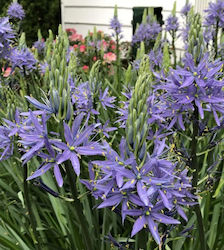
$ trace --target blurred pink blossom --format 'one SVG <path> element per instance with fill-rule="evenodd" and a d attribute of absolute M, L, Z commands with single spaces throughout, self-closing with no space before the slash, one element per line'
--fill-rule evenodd
<path fill-rule="evenodd" d="M 79 47 L 80 52 L 85 52 L 86 48 L 86 46 L 84 45 L 80 45 L 80 49 Z"/>
<path fill-rule="evenodd" d="M 84 72 L 88 72 L 89 68 L 90 67 L 86 65 L 85 64 L 82 68 Z"/>
<path fill-rule="evenodd" d="M 109 52 L 104 54 L 104 59 L 107 63 L 111 63 L 112 61 L 116 61 L 116 54 L 113 53 L 113 52 Z"/>
<path fill-rule="evenodd" d="M 11 71 L 11 67 L 7 67 L 5 71 L 3 67 L 2 69 L 3 75 L 3 77 L 8 77 L 10 75 Z"/>

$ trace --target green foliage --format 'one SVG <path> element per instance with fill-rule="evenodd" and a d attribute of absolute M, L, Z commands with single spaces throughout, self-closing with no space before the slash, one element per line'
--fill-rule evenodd
<path fill-rule="evenodd" d="M 69 174 L 72 165 L 62 164 L 61 169 L 65 184 L 59 190 L 51 173 L 46 173 L 40 178 L 48 187 L 56 193 L 57 197 L 53 196 L 44 189 L 39 180 L 27 182 L 22 170 L 27 167 L 29 175 L 41 165 L 38 156 L 34 158 L 24 167 L 21 161 L 21 150 L 16 150 L 13 158 L 0 162 L 0 249 L 30 250 L 37 249 L 46 250 L 50 249 L 105 250 L 116 249 L 106 237 L 111 233 L 119 244 L 130 245 L 129 249 L 145 249 L 149 250 L 170 249 L 180 250 L 199 249 L 200 245 L 196 214 L 192 207 L 183 209 L 190 220 L 177 227 L 166 225 L 160 225 L 164 244 L 157 246 L 148 232 L 137 235 L 135 239 L 129 239 L 130 229 L 133 224 L 130 218 L 122 225 L 120 215 L 108 209 L 97 210 L 99 202 L 90 196 L 90 192 L 80 183 L 79 179 Z M 34 51 L 39 62 L 45 62 L 49 64 L 44 75 L 40 75 L 38 69 L 28 76 L 22 76 L 17 69 L 8 79 L 0 78 L 7 83 L 1 87 L 0 117 L 14 120 L 16 107 L 26 112 L 32 106 L 26 102 L 24 95 L 31 95 L 40 101 L 46 103 L 50 100 L 54 108 L 58 106 L 58 113 L 49 119 L 49 126 L 47 130 L 61 133 L 62 123 L 70 113 L 69 119 L 66 121 L 71 123 L 73 110 L 70 100 L 70 87 L 68 83 L 69 76 L 76 80 L 75 86 L 87 80 L 93 94 L 94 108 L 100 113 L 99 117 L 89 117 L 96 123 L 98 118 L 105 123 L 108 119 L 119 129 L 109 137 L 108 142 L 116 148 L 122 136 L 126 136 L 129 148 L 135 155 L 140 168 L 144 162 L 146 155 L 152 148 L 145 141 L 149 131 L 148 120 L 149 116 L 147 99 L 153 83 L 153 75 L 150 68 L 150 60 L 146 54 L 144 42 L 137 51 L 137 59 L 141 61 L 138 70 L 133 69 L 131 62 L 126 69 L 119 63 L 119 70 L 115 71 L 113 75 L 109 75 L 105 69 L 108 65 L 102 59 L 104 52 L 101 44 L 100 57 L 95 62 L 91 61 L 91 66 L 88 72 L 84 73 L 76 57 L 72 52 L 69 63 L 66 59 L 69 42 L 67 35 L 59 26 L 58 35 L 54 37 L 55 31 L 50 31 L 47 39 L 43 59 Z M 198 135 L 194 138 L 197 145 L 196 155 L 199 168 L 198 175 L 198 192 L 200 209 L 205 229 L 205 240 L 208 250 L 223 250 L 224 243 L 223 232 L 224 199 L 223 194 L 224 187 L 223 132 Z M 132 92 L 128 108 L 128 117 L 126 130 L 119 128 L 115 122 L 116 118 L 114 112 L 105 111 L 99 101 L 99 89 L 105 90 L 108 86 L 108 91 L 117 98 L 116 105 L 121 107 L 125 98 L 121 93 L 130 88 Z M 190 147 L 192 143 L 192 125 L 189 125 L 184 133 L 179 130 L 169 138 L 166 143 L 169 144 L 169 157 L 178 159 L 180 166 L 188 167 L 185 163 L 186 159 L 183 154 L 185 149 Z M 192 24 L 190 29 L 189 50 L 198 60 L 199 52 L 203 51 L 201 19 L 198 15 L 191 16 Z M 163 49 L 163 59 L 162 68 L 166 75 L 171 67 L 169 46 L 167 42 L 161 44 L 161 32 L 155 42 L 153 50 Z M 89 179 L 88 166 L 88 158 L 84 155 L 81 160 L 82 173 L 80 178 Z M 86 42 L 103 38 L 95 28 L 92 37 L 90 32 Z M 27 33 L 22 33 L 18 41 L 19 47 L 25 47 Z M 47 37 L 46 33 L 42 28 L 38 32 L 38 40 Z M 207 124 L 214 125 L 214 122 L 207 113 L 204 120 Z M 31 209 L 28 209 L 25 185 L 29 192 Z M 215 137 L 220 139 L 218 149 L 212 143 Z M 35 3 L 30 3 L 31 9 L 39 5 L 42 1 Z M 33 229 L 30 215 L 35 222 L 36 233 Z M 17 90 L 10 80 L 19 83 Z M 100 131 L 97 140 L 105 139 Z M 213 159 L 218 159 L 216 165 L 212 167 Z M 45 7 L 52 5 L 45 0 Z M 15 148 L 20 149 L 19 143 L 15 143 Z M 102 160 L 101 156 L 95 156 L 96 160 Z M 220 81 L 224 78 L 220 70 Z M 115 77 L 120 80 L 114 84 Z M 189 175 L 195 171 L 190 168 Z M 35 41 L 37 31 L 32 31 L 35 35 Z M 187 164 L 191 159 L 188 155 Z"/>
<path fill-rule="evenodd" d="M 147 152 L 146 150 L 147 146 L 145 141 L 148 131 L 148 127 L 147 122 L 148 118 L 147 103 L 147 99 L 150 87 L 151 81 L 151 73 L 149 70 L 149 59 L 147 55 L 142 59 L 140 67 L 139 74 L 129 106 L 129 114 L 126 127 L 126 138 L 129 145 L 130 150 L 134 152 L 136 159 L 139 159 L 139 164 L 144 164 L 144 160 Z"/>
<path fill-rule="evenodd" d="M 169 71 L 169 69 L 171 65 L 169 51 L 168 45 L 169 44 L 165 43 L 163 49 L 163 65 L 162 63 L 163 67 L 162 65 L 163 68 L 165 73 L 168 73 Z"/>
<path fill-rule="evenodd" d="M 174 1 L 172 12 L 172 15 L 175 16 L 176 14 L 176 1 Z"/>

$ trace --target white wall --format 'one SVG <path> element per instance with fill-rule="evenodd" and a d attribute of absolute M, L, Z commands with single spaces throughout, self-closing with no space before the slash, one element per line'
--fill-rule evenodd
<path fill-rule="evenodd" d="M 94 26 L 96 26 L 98 30 L 102 30 L 106 33 L 111 34 L 111 31 L 109 27 L 110 21 L 113 16 L 115 3 L 118 7 L 118 18 L 124 28 L 122 28 L 124 39 L 130 41 L 132 36 L 132 26 L 131 22 L 133 17 L 133 7 L 162 7 L 163 9 L 162 13 L 164 21 L 170 13 L 173 7 L 174 0 L 110 0 L 61 0 L 62 21 L 62 25 L 64 29 L 69 28 L 75 28 L 78 32 L 84 36 L 88 34 L 88 30 L 93 31 Z M 194 5 L 196 10 L 202 13 L 203 9 L 207 6 L 209 0 L 190 0 L 189 2 Z M 185 5 L 185 0 L 177 0 L 177 14 L 180 18 L 180 12 L 181 8 Z M 177 46 L 180 50 L 182 47 L 182 43 L 179 41 L 177 41 Z M 181 17 L 179 22 L 182 23 Z"/>

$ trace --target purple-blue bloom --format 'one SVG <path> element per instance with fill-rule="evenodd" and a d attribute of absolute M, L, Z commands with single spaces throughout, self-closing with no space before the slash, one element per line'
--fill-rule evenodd
<path fill-rule="evenodd" d="M 171 32 L 176 32 L 178 30 L 179 24 L 178 19 L 175 15 L 174 17 L 171 13 L 171 16 L 170 14 L 166 20 L 166 31 Z"/>
<path fill-rule="evenodd" d="M 36 41 L 33 45 L 33 47 L 37 49 L 38 50 L 38 54 L 42 54 L 44 52 L 45 46 L 45 42 L 43 40 L 40 40 Z"/>
<path fill-rule="evenodd" d="M 99 133 L 103 133 L 104 136 L 108 138 L 109 138 L 109 134 L 107 133 L 117 130 L 117 127 L 108 127 L 109 121 L 110 120 L 107 120 L 104 125 L 100 124 L 97 129 L 98 134 Z"/>
<path fill-rule="evenodd" d="M 185 16 L 187 16 L 191 8 L 192 7 L 190 3 L 186 3 L 181 10 L 181 14 Z"/>
<path fill-rule="evenodd" d="M 68 125 L 69 124 L 64 123 L 64 135 L 66 142 L 66 143 L 55 140 L 52 140 L 51 143 L 55 145 L 55 146 L 63 151 L 56 164 L 60 164 L 68 160 L 70 160 L 72 164 L 75 173 L 79 176 L 80 172 L 80 166 L 79 157 L 81 157 L 81 155 L 102 155 L 104 152 L 101 146 L 97 142 L 91 141 L 88 140 L 91 135 L 96 127 L 99 125 L 97 124 L 93 124 L 84 128 L 82 131 L 80 127 L 84 116 L 83 112 L 75 118 L 71 129 Z"/>
<path fill-rule="evenodd" d="M 147 43 L 150 43 L 150 41 L 155 40 L 157 36 L 161 31 L 161 26 L 156 22 L 151 22 L 149 23 L 142 23 L 135 32 L 135 33 L 132 38 L 132 42 L 133 44 L 138 43 L 143 41 Z"/>
<path fill-rule="evenodd" d="M 76 113 L 84 112 L 87 116 L 87 121 L 88 121 L 91 114 L 97 115 L 100 113 L 94 109 L 93 104 L 93 94 L 90 88 L 89 83 L 90 82 L 83 82 L 85 83 L 81 83 L 79 86 L 71 88 L 71 93 L 72 103 L 75 104 L 76 108 Z"/>
<path fill-rule="evenodd" d="M 116 123 L 120 123 L 120 127 L 123 128 L 127 127 L 126 126 L 126 122 L 128 118 L 128 108 L 130 100 L 132 95 L 132 91 L 130 91 L 126 93 L 122 93 L 127 99 L 127 101 L 121 101 L 120 104 L 121 102 L 121 107 L 117 109 L 119 110 L 115 112 L 119 114 L 119 118 L 116 122 Z"/>
<path fill-rule="evenodd" d="M 25 14 L 24 10 L 20 4 L 16 2 L 12 2 L 9 7 L 7 11 L 8 16 L 12 19 L 14 18 L 22 20 L 25 16 Z"/>
<path fill-rule="evenodd" d="M 43 161 L 41 165 L 39 167 L 31 176 L 27 178 L 27 180 L 31 180 L 38 177 L 42 175 L 46 172 L 53 167 L 54 169 L 54 175 L 58 184 L 58 185 L 60 188 L 63 184 L 63 180 L 58 163 L 58 160 L 61 156 L 60 152 L 56 154 L 56 153 L 51 146 L 50 144 L 49 146 L 51 149 L 49 153 L 50 153 L 49 155 L 42 152 L 41 151 L 38 155 L 38 157 L 41 157 Z"/>
<path fill-rule="evenodd" d="M 47 62 L 44 62 L 39 64 L 40 72 L 41 74 L 45 74 L 47 66 L 48 68 L 49 66 Z"/>
<path fill-rule="evenodd" d="M 33 54 L 30 52 L 28 48 L 21 48 L 23 49 L 13 48 L 11 52 L 10 58 L 12 66 L 12 71 L 14 71 L 16 67 L 18 67 L 22 73 L 27 73 L 32 71 L 36 68 L 35 63 L 36 65 L 36 61 Z"/>
<path fill-rule="evenodd" d="M 10 53 L 11 48 L 10 44 L 12 40 L 15 36 L 14 32 L 10 25 L 9 20 L 7 17 L 2 17 L 4 18 L 0 18 L 0 58 L 3 58 L 8 59 L 8 57 Z"/>
<path fill-rule="evenodd" d="M 154 147 L 154 152 L 150 155 L 148 154 L 144 165 L 138 165 L 133 154 L 129 152 L 126 141 L 122 139 L 119 147 L 120 155 L 115 151 L 105 142 L 104 144 L 106 160 L 102 161 L 98 160 L 92 161 L 92 166 L 89 170 L 91 181 L 83 180 L 82 182 L 93 194 L 96 198 L 100 197 L 103 201 L 97 208 L 112 207 L 112 210 L 116 209 L 120 209 L 123 223 L 127 215 L 134 217 L 138 217 L 135 222 L 132 231 L 131 236 L 133 236 L 147 225 L 153 237 L 159 245 L 161 241 L 160 236 L 158 231 L 157 222 L 167 224 L 179 224 L 181 223 L 172 216 L 178 214 L 186 220 L 188 220 L 182 208 L 184 205 L 194 205 L 195 196 L 190 193 L 191 187 L 190 179 L 187 175 L 187 169 L 181 172 L 176 169 L 177 165 L 163 158 L 167 148 L 164 138 L 161 142 L 158 140 Z M 177 211 L 171 215 L 167 211 Z"/>
<path fill-rule="evenodd" d="M 113 104 L 115 101 L 116 97 L 112 96 L 111 98 L 108 94 L 108 88 L 109 90 L 108 86 L 102 94 L 101 88 L 100 91 L 100 96 L 99 98 L 100 102 L 105 110 L 107 110 L 107 107 L 113 108 L 116 106 Z"/>
<path fill-rule="evenodd" d="M 167 129 L 170 129 L 177 121 L 181 128 L 185 130 L 183 115 L 187 115 L 188 111 L 193 111 L 197 106 L 201 119 L 205 118 L 204 117 L 204 112 L 207 111 L 212 112 L 215 120 L 218 126 L 220 125 L 220 118 L 218 117 L 218 113 L 224 114 L 224 93 L 222 89 L 224 84 L 224 80 L 219 80 L 220 71 L 222 67 L 223 63 L 219 61 L 216 61 L 212 63 L 209 60 L 209 55 L 207 54 L 201 59 L 198 65 L 196 65 L 191 54 L 187 54 L 184 60 L 185 68 L 180 68 L 180 67 L 175 70 L 171 70 L 170 74 L 163 85 L 157 87 L 163 89 L 167 92 L 160 98 L 164 100 L 166 110 L 164 113 L 164 117 L 171 117 L 171 122 Z"/>
<path fill-rule="evenodd" d="M 114 30 L 115 34 L 118 34 L 118 36 L 121 32 L 121 28 L 122 26 L 120 22 L 119 21 L 117 16 L 115 16 L 111 19 L 110 24 L 110 28 Z"/>
<path fill-rule="evenodd" d="M 10 136 L 11 131 L 12 130 L 5 126 L 0 126 L 0 161 L 4 160 L 8 158 L 13 155 L 13 142 Z"/>
<path fill-rule="evenodd" d="M 208 28 L 207 26 L 204 30 L 203 35 L 204 41 L 208 44 L 209 44 L 210 40 L 211 42 L 214 36 L 215 31 L 214 30 L 210 25 Z"/>
<path fill-rule="evenodd" d="M 40 123 L 40 121 L 35 114 L 31 111 L 29 111 L 28 116 L 27 122 L 25 123 L 32 122 L 32 127 L 28 130 L 24 130 L 20 131 L 19 136 L 22 139 L 18 141 L 23 145 L 23 146 L 26 150 L 26 152 L 21 158 L 24 162 L 25 163 L 27 162 L 36 155 L 44 148 L 46 147 L 48 151 L 50 151 L 48 135 L 47 126 L 47 122 L 48 118 L 44 112 L 42 112 L 41 121 Z"/>
<path fill-rule="evenodd" d="M 149 57 L 151 70 L 155 70 L 156 68 L 160 68 L 162 67 L 163 55 L 162 50 L 160 47 L 157 51 L 151 50 L 149 53 Z"/>
<path fill-rule="evenodd" d="M 207 9 L 204 11 L 208 14 L 205 17 L 204 25 L 207 26 L 212 26 L 210 25 L 216 26 L 218 23 L 219 27 L 220 27 L 224 28 L 224 1 L 222 0 L 218 0 L 215 2 L 210 2 L 209 5 L 208 9 Z"/>

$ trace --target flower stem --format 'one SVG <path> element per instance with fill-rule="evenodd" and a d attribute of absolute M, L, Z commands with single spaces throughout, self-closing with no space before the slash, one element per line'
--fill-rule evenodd
<path fill-rule="evenodd" d="M 27 168 L 28 168 L 26 163 L 23 168 L 23 180 L 24 196 L 25 202 L 28 212 L 29 220 L 31 225 L 31 229 L 33 233 L 33 240 L 35 245 L 35 249 L 39 250 L 40 248 L 41 250 L 38 240 L 38 235 L 36 229 L 36 223 L 34 219 L 34 217 L 30 200 L 28 185 L 27 178 L 27 172 L 28 172 Z"/>
<path fill-rule="evenodd" d="M 75 215 L 79 225 L 80 225 L 81 229 L 82 233 L 81 231 L 82 237 L 83 237 L 85 242 L 86 250 L 94 250 L 93 246 L 92 245 L 92 241 L 90 237 L 88 228 L 88 224 L 86 220 L 85 216 L 83 213 L 83 208 L 81 203 L 79 199 L 78 200 L 78 195 L 76 187 L 76 177 L 70 164 L 66 164 L 66 173 L 67 173 L 70 186 L 72 194 L 74 201 L 75 213 L 76 213 Z"/>
<path fill-rule="evenodd" d="M 176 66 L 177 62 L 176 63 L 177 59 L 176 54 L 175 39 L 175 31 L 173 31 L 172 36 L 172 47 L 174 62 L 174 67 L 176 70 Z"/>
<path fill-rule="evenodd" d="M 217 57 L 218 49 L 218 37 L 219 25 L 219 21 L 217 20 L 215 29 L 215 33 L 213 42 L 215 51 L 215 59 Z"/>
<path fill-rule="evenodd" d="M 193 171 L 193 177 L 192 181 L 193 191 L 194 194 L 197 190 L 198 176 L 199 169 L 197 161 L 197 154 L 196 156 L 197 150 L 197 142 L 198 144 L 197 137 L 199 129 L 199 125 L 198 122 L 199 118 L 199 114 L 198 109 L 196 105 L 194 105 L 193 122 L 193 131 L 191 145 L 191 159 L 190 166 Z M 198 224 L 198 228 L 200 241 L 200 249 L 202 250 L 206 250 L 206 246 L 207 246 L 205 239 L 205 235 L 204 230 L 203 220 L 199 204 L 198 204 L 194 206 L 194 208 L 196 215 Z"/>
<path fill-rule="evenodd" d="M 116 32 L 116 79 L 115 77 L 116 81 L 116 90 L 118 90 L 119 92 L 120 88 L 120 55 L 119 40 L 119 36 Z"/>

